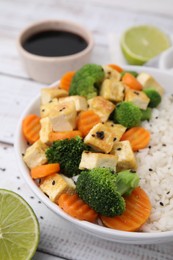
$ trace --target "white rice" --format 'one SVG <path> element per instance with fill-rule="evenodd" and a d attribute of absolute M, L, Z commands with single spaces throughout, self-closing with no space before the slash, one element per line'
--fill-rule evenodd
<path fill-rule="evenodd" d="M 149 122 L 145 121 L 142 125 L 151 132 L 151 140 L 148 148 L 139 151 L 136 155 L 138 166 L 138 172 L 140 176 L 140 185 L 146 192 L 151 200 L 152 208 L 151 214 L 149 220 L 142 226 L 141 231 L 148 232 L 169 231 L 173 230 L 173 95 L 169 96 L 164 96 L 161 103 L 157 109 L 153 109 L 152 118 Z"/>

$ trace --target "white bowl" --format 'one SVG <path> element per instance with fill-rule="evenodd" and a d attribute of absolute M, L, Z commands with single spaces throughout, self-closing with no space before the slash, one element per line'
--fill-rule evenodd
<path fill-rule="evenodd" d="M 15 137 L 15 151 L 18 164 L 21 171 L 25 180 L 34 193 L 36 194 L 41 201 L 46 204 L 48 208 L 52 210 L 54 213 L 70 222 L 80 229 L 103 239 L 109 240 L 122 243 L 135 244 L 146 244 L 161 243 L 171 241 L 173 241 L 173 231 L 160 232 L 154 233 L 130 232 L 120 231 L 111 229 L 101 226 L 84 221 L 80 221 L 68 215 L 55 204 L 48 199 L 47 197 L 39 188 L 31 178 L 29 171 L 22 158 L 22 154 L 25 150 L 27 146 L 26 142 L 23 137 L 21 130 L 22 119 L 27 115 L 31 113 L 35 113 L 39 114 L 39 110 L 40 102 L 39 100 L 40 96 L 36 96 L 31 102 L 24 111 L 19 121 Z M 146 67 L 126 66 L 124 69 L 137 71 L 142 73 L 142 71 L 147 72 L 154 76 L 164 87 L 167 93 L 173 93 L 172 83 L 173 81 L 173 75 L 168 74 L 168 73 Z M 57 85 L 57 83 L 52 85 Z"/>

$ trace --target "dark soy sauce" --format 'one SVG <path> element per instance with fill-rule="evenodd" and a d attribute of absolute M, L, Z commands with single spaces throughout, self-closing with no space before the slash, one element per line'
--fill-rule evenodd
<path fill-rule="evenodd" d="M 27 51 L 33 54 L 41 56 L 51 57 L 55 57 L 71 55 L 80 52 L 86 48 L 88 44 L 85 39 L 78 35 L 70 32 L 65 31 L 49 30 L 47 31 L 43 31 L 33 35 L 28 38 L 23 44 L 23 48 Z"/>

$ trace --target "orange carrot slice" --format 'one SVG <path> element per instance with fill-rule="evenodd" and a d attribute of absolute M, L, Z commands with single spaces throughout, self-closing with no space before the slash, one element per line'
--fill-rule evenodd
<path fill-rule="evenodd" d="M 130 196 L 126 197 L 125 198 L 126 205 L 126 209 L 124 213 L 120 216 L 110 217 L 101 216 L 101 219 L 104 225 L 110 228 L 125 231 L 136 231 L 146 222 L 150 215 L 151 209 L 151 204 L 148 196 L 145 192 L 144 190 L 139 187 L 138 187 L 133 190 L 133 191 Z"/>
<path fill-rule="evenodd" d="M 92 128 L 92 127 L 101 122 L 101 120 L 99 116 L 92 110 L 88 110 L 86 111 L 82 111 L 79 115 L 78 119 L 77 120 L 77 126 L 78 130 L 82 133 L 83 136 L 86 136 Z"/>
<path fill-rule="evenodd" d="M 142 127 L 134 127 L 128 130 L 122 135 L 121 140 L 121 141 L 128 140 L 130 143 L 133 151 L 135 151 L 146 148 L 148 145 L 150 141 L 150 132 L 144 128 Z"/>
<path fill-rule="evenodd" d="M 70 71 L 70 72 L 65 73 L 62 77 L 60 81 L 60 88 L 65 89 L 63 90 L 69 91 L 70 85 L 74 75 L 75 75 L 75 72 L 74 71 Z"/>
<path fill-rule="evenodd" d="M 27 115 L 24 119 L 22 123 L 22 128 L 23 134 L 26 140 L 31 144 L 32 144 L 38 140 L 39 138 L 39 132 L 41 128 L 40 121 L 40 117 L 38 117 L 38 116 L 34 114 L 29 114 L 31 115 Z"/>
<path fill-rule="evenodd" d="M 60 171 L 60 164 L 58 163 L 52 163 L 54 164 L 49 164 L 38 166 L 35 167 L 31 169 L 31 177 L 34 179 L 45 177 L 52 174 L 57 173 Z"/>
<path fill-rule="evenodd" d="M 122 79 L 122 82 L 130 88 L 136 90 L 140 90 L 138 91 L 142 90 L 143 87 L 137 79 L 131 74 L 127 72 L 127 74 L 126 72 Z"/>
<path fill-rule="evenodd" d="M 108 66 L 117 71 L 121 73 L 123 70 L 121 67 L 115 64 L 109 64 Z"/>
<path fill-rule="evenodd" d="M 74 131 L 59 132 L 51 132 L 49 135 L 49 141 L 52 142 L 59 140 L 68 139 L 69 139 L 73 138 L 77 136 L 81 136 L 82 138 L 82 134 L 81 132 L 77 130 L 72 130 Z"/>
<path fill-rule="evenodd" d="M 91 209 L 82 199 L 81 200 L 77 194 L 72 194 L 74 195 L 64 193 L 59 197 L 58 202 L 59 206 L 68 214 L 71 216 L 80 220 L 85 220 L 91 222 L 95 222 L 98 215 L 93 209 Z"/>

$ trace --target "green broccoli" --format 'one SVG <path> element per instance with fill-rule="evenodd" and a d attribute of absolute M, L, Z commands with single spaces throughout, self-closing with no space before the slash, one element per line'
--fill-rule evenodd
<path fill-rule="evenodd" d="M 77 138 L 67 139 L 61 140 L 53 142 L 52 146 L 47 149 L 46 152 L 46 156 L 48 160 L 49 163 L 60 163 L 61 172 L 65 175 L 69 177 L 71 177 L 79 174 L 80 173 L 79 166 L 81 158 L 82 152 L 85 150 L 90 150 L 90 149 L 87 145 L 83 143 L 83 140 L 79 137 L 75 137 Z"/>
<path fill-rule="evenodd" d="M 87 171 L 82 171 L 77 180 L 76 186 L 76 190 L 80 198 L 86 202 L 89 206 L 102 215 L 112 217 L 116 215 L 120 215 L 124 212 L 125 208 L 125 201 L 122 195 L 125 194 L 129 194 L 137 185 L 138 187 L 139 179 L 137 175 L 128 171 L 118 173 L 118 175 L 112 172 L 112 170 L 108 168 L 95 168 Z"/>
<path fill-rule="evenodd" d="M 148 120 L 148 122 L 151 118 L 152 113 L 152 109 L 149 107 L 145 110 L 141 109 L 142 114 L 141 121 Z"/>
<path fill-rule="evenodd" d="M 135 126 L 140 125 L 142 114 L 141 110 L 131 102 L 127 102 L 125 101 L 118 104 L 117 105 L 114 111 L 113 121 L 116 123 L 116 122 L 128 128 L 134 127 Z"/>
<path fill-rule="evenodd" d="M 150 99 L 149 105 L 148 105 L 149 107 L 154 108 L 158 106 L 160 104 L 161 100 L 161 95 L 153 88 L 146 88 L 148 89 L 144 89 L 143 91 Z"/>
<path fill-rule="evenodd" d="M 105 73 L 102 67 L 102 66 L 94 64 L 85 64 L 81 69 L 76 72 L 72 80 L 72 82 L 70 86 L 69 95 L 78 95 L 86 97 L 88 99 L 95 97 L 98 93 L 98 88 L 105 76 Z"/>

